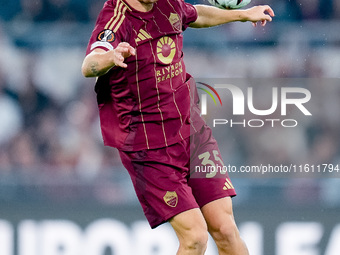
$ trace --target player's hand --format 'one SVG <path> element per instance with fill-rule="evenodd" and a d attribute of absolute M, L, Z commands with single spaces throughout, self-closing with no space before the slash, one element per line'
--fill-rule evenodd
<path fill-rule="evenodd" d="M 253 26 L 255 27 L 257 26 L 257 22 L 261 22 L 261 26 L 265 26 L 268 21 L 272 21 L 272 17 L 276 16 L 275 15 L 274 12 L 270 6 L 266 5 L 261 5 L 259 6 L 255 6 L 246 10 L 248 13 L 248 21 L 249 21 L 253 22 Z"/>
<path fill-rule="evenodd" d="M 132 55 L 134 56 L 135 54 L 135 50 L 129 43 L 125 42 L 122 42 L 118 44 L 118 46 L 113 50 L 112 51 L 113 56 L 112 54 L 113 61 L 115 65 L 126 69 L 127 65 L 128 64 L 124 63 L 125 58 L 126 58 Z"/>

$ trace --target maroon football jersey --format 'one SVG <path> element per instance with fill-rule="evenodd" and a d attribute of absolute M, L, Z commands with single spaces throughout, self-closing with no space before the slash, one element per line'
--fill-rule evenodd
<path fill-rule="evenodd" d="M 136 55 L 125 58 L 126 68 L 114 67 L 105 75 L 98 78 L 95 89 L 97 93 L 102 133 L 105 145 L 116 147 L 121 150 L 132 151 L 161 148 L 179 142 L 200 129 L 204 122 L 199 115 L 199 110 L 196 104 L 197 98 L 196 86 L 190 75 L 186 73 L 183 58 L 182 46 L 183 42 L 182 32 L 197 18 L 196 8 L 182 0 L 159 0 L 150 12 L 141 12 L 134 9 L 123 0 L 109 0 L 105 4 L 98 18 L 87 49 L 87 55 L 95 48 L 101 48 L 107 50 L 112 50 L 121 42 L 127 42 L 136 49 Z"/>

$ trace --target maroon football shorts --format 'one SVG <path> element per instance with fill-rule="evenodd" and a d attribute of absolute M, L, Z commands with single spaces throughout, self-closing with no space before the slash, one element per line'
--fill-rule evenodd
<path fill-rule="evenodd" d="M 128 171 L 130 175 L 138 198 L 141 204 L 146 217 L 151 227 L 154 228 L 180 213 L 195 208 L 200 208 L 212 201 L 225 197 L 237 195 L 226 171 L 220 171 L 223 167 L 219 149 L 216 140 L 213 138 L 211 130 L 208 126 L 204 126 L 201 130 L 190 137 L 176 144 L 164 148 L 131 152 L 120 151 L 121 161 Z"/>

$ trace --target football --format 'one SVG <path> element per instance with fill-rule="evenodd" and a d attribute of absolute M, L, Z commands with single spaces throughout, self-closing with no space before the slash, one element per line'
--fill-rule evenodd
<path fill-rule="evenodd" d="M 210 4 L 219 8 L 224 9 L 236 9 L 241 8 L 247 5 L 252 1 L 250 0 L 208 0 Z"/>

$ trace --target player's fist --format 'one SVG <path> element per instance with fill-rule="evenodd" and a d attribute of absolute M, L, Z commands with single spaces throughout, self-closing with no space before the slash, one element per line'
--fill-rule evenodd
<path fill-rule="evenodd" d="M 128 64 L 124 63 L 125 58 L 126 58 L 132 55 L 135 55 L 135 50 L 129 43 L 125 42 L 122 42 L 118 44 L 118 45 L 112 52 L 113 61 L 115 65 L 126 69 L 127 65 Z"/>
<path fill-rule="evenodd" d="M 274 12 L 270 6 L 266 5 L 261 5 L 259 6 L 255 6 L 246 10 L 248 13 L 248 21 L 254 22 L 253 23 L 255 27 L 258 21 L 260 21 L 262 26 L 266 25 L 267 21 L 272 21 L 272 17 L 276 16 L 275 15 Z"/>

